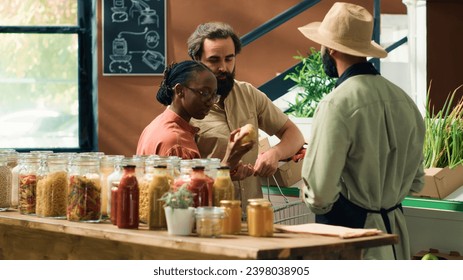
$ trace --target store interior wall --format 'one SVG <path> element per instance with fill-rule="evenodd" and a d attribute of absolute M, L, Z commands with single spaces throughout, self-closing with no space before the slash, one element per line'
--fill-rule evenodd
<path fill-rule="evenodd" d="M 146 125 L 166 108 L 154 99 L 163 76 L 102 76 L 102 38 L 101 9 L 103 0 L 98 0 L 98 134 L 99 150 L 107 154 L 119 154 L 131 157 L 135 152 L 139 136 Z M 168 0 L 166 21 L 167 31 L 167 63 L 176 62 L 188 59 L 186 41 L 198 24 L 209 21 L 223 21 L 229 23 L 241 37 L 270 19 L 300 2 L 296 0 L 275 1 L 265 0 L 255 0 L 251 1 L 243 0 L 204 0 L 198 1 Z M 279 73 L 284 71 L 298 62 L 292 57 L 299 52 L 303 54 L 307 53 L 310 47 L 320 48 L 320 46 L 306 39 L 296 28 L 313 21 L 321 21 L 335 1 L 323 0 L 311 8 L 245 47 L 237 58 L 237 79 L 248 81 L 258 87 Z M 381 1 L 381 12 L 389 14 L 406 14 L 406 7 L 400 0 Z M 349 1 L 363 6 L 373 12 L 373 0 L 366 1 Z"/>

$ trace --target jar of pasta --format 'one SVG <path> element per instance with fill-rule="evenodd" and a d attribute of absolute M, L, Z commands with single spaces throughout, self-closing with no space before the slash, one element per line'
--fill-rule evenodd
<path fill-rule="evenodd" d="M 51 154 L 42 163 L 38 176 L 36 194 L 37 201 L 36 202 L 36 216 L 45 217 L 66 218 L 66 210 L 67 198 L 66 196 L 68 188 L 68 172 L 67 168 L 68 160 L 68 156 Z"/>
<path fill-rule="evenodd" d="M 270 201 L 261 199 L 259 200 L 248 200 L 247 212 L 247 216 L 248 234 L 255 237 L 269 237 L 273 236 L 273 219 L 274 215 L 272 206 Z"/>
<path fill-rule="evenodd" d="M 241 221 L 242 217 L 241 200 L 221 200 L 220 205 L 224 210 L 224 217 L 222 231 L 223 234 L 239 234 L 241 231 Z"/>
<path fill-rule="evenodd" d="M 24 214 L 36 214 L 36 199 L 37 179 L 37 175 L 40 165 L 41 160 L 39 155 L 33 154 L 26 154 L 22 159 L 22 164 L 18 173 L 18 205 L 19 213 Z"/>
<path fill-rule="evenodd" d="M 99 222 L 101 219 L 101 184 L 99 166 L 99 161 L 98 157 L 90 155 L 79 155 L 71 160 L 69 168 L 69 176 L 67 198 L 67 218 L 70 221 L 85 222 Z"/>

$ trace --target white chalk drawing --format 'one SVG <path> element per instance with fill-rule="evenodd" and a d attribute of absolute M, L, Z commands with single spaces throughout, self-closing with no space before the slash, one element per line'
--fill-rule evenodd
<path fill-rule="evenodd" d="M 116 23 L 120 22 L 124 22 L 128 21 L 128 18 L 127 7 L 125 7 L 125 5 L 124 0 L 113 0 L 113 5 L 111 8 L 112 13 L 113 11 L 111 18 L 112 18 L 112 22 L 116 22 Z"/>
<path fill-rule="evenodd" d="M 144 0 L 146 1 L 138 0 L 131 0 L 132 4 L 132 5 L 129 10 L 129 14 L 133 19 L 135 17 L 136 13 L 139 13 L 138 20 L 138 25 L 145 25 L 154 24 L 158 29 L 159 27 L 159 17 L 157 14 L 156 10 L 152 9 L 145 1 L 149 2 L 151 0 Z"/>
<path fill-rule="evenodd" d="M 107 6 L 102 8 L 104 12 L 103 43 L 103 50 L 106 55 L 103 54 L 103 59 L 108 61 L 104 65 L 104 73 L 113 74 L 153 74 L 157 73 L 162 74 L 165 63 L 165 0 L 104 0 Z"/>

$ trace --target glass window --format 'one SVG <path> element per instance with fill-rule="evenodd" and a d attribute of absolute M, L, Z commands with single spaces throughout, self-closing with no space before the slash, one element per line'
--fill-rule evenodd
<path fill-rule="evenodd" d="M 77 6 L 78 8 L 77 0 L 8 0 L 0 1 L 0 25 L 9 26 L 29 26 L 40 25 L 44 26 L 51 25 L 77 25 Z"/>
<path fill-rule="evenodd" d="M 96 121 L 95 110 L 95 80 L 92 33 L 96 24 L 94 16 L 95 0 L 63 0 L 57 1 L 39 0 L 16 0 L 12 1 L 1 1 L 0 8 L 0 76 L 0 148 L 13 148 L 19 150 L 44 149 L 81 151 L 95 149 Z M 76 24 L 78 17 L 80 26 L 68 26 Z"/>

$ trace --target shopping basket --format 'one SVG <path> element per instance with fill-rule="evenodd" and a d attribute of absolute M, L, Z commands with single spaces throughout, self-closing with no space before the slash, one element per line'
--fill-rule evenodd
<path fill-rule="evenodd" d="M 303 201 L 299 197 L 297 200 L 291 201 L 285 196 L 276 179 L 273 177 L 280 194 L 284 201 L 281 203 L 277 203 L 271 199 L 270 194 L 270 187 L 269 180 L 267 177 L 267 198 L 272 204 L 274 211 L 274 223 L 277 224 L 292 225 L 310 223 L 313 219 L 313 215 Z"/>

